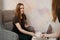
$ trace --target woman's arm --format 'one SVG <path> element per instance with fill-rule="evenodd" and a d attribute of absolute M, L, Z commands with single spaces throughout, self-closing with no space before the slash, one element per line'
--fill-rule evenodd
<path fill-rule="evenodd" d="M 43 37 L 46 37 L 57 38 L 60 36 L 60 31 L 58 30 L 57 32 L 50 34 L 43 34 Z"/>
<path fill-rule="evenodd" d="M 29 32 L 22 29 L 20 24 L 18 23 L 15 24 L 18 30 L 23 33 L 26 34 L 33 36 L 34 36 L 36 35 L 32 32 Z"/>
<path fill-rule="evenodd" d="M 57 38 L 59 37 L 59 33 L 55 32 L 57 33 L 48 34 L 44 34 L 45 37 Z"/>

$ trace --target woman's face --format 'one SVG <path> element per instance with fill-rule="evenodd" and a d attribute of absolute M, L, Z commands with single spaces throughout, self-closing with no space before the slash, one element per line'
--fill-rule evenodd
<path fill-rule="evenodd" d="M 21 4 L 20 9 L 21 14 L 25 13 L 24 12 L 24 6 L 22 5 Z"/>

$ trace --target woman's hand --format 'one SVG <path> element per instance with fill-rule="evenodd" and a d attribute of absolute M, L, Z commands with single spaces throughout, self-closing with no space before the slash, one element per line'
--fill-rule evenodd
<path fill-rule="evenodd" d="M 35 33 L 31 32 L 31 34 L 30 32 L 31 36 L 36 36 Z"/>
<path fill-rule="evenodd" d="M 40 34 L 42 35 L 41 38 L 48 38 L 49 36 L 49 34 Z"/>

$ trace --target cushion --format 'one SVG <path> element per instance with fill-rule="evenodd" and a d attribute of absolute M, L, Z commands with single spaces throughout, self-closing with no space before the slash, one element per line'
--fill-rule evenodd
<path fill-rule="evenodd" d="M 14 16 L 14 11 L 12 10 L 4 10 L 3 13 L 3 21 L 5 22 L 12 21 L 12 20 Z"/>
<path fill-rule="evenodd" d="M 7 30 L 1 29 L 0 30 L 0 40 L 18 40 L 18 35 L 15 33 Z"/>
<path fill-rule="evenodd" d="M 2 23 L 2 10 L 0 10 L 0 26 Z"/>
<path fill-rule="evenodd" d="M 13 26 L 12 21 L 8 22 L 5 22 L 3 28 L 7 29 L 5 30 L 10 30 L 10 32 L 13 28 Z"/>

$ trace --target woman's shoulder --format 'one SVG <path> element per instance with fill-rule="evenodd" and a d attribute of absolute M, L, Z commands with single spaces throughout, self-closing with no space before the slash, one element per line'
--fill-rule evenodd
<path fill-rule="evenodd" d="M 19 17 L 15 16 L 14 15 L 13 20 L 18 19 L 18 18 Z"/>
<path fill-rule="evenodd" d="M 15 23 L 19 22 L 18 17 L 16 16 L 14 16 L 13 21 Z"/>

